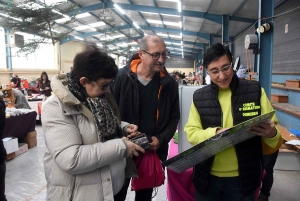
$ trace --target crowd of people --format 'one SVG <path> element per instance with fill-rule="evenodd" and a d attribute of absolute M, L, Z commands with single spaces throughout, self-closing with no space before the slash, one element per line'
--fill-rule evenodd
<path fill-rule="evenodd" d="M 206 85 L 210 84 L 209 80 L 206 78 L 210 76 L 209 75 L 205 77 L 204 78 L 203 71 L 201 70 L 199 70 L 192 73 L 193 72 L 189 72 L 187 76 L 184 71 L 183 73 L 180 71 L 174 70 L 170 75 L 176 80 L 179 85 L 190 86 L 195 86 Z M 201 65 L 200 68 L 202 67 Z"/>
<path fill-rule="evenodd" d="M 113 59 L 96 47 L 91 45 L 76 55 L 73 61 L 73 70 L 69 73 L 61 73 L 54 76 L 50 81 L 46 72 L 42 73 L 37 89 L 40 93 L 50 96 L 44 104 L 42 116 L 46 149 L 44 157 L 44 166 L 47 183 L 47 200 L 86 200 L 93 201 L 106 200 L 125 201 L 129 185 L 133 178 L 139 177 L 137 169 L 142 160 L 146 160 L 146 154 L 151 152 L 163 162 L 167 159 L 169 143 L 176 130 L 180 117 L 178 85 L 202 85 L 205 79 L 208 85 L 195 91 L 189 117 L 185 129 L 188 140 L 193 146 L 237 124 L 257 116 L 273 111 L 272 105 L 258 82 L 239 79 L 232 68 L 232 56 L 228 47 L 218 43 L 209 48 L 204 54 L 203 65 L 210 79 L 206 79 L 200 71 L 187 74 L 179 72 L 168 73 L 165 67 L 165 60 L 170 55 L 162 38 L 156 35 L 148 35 L 140 40 L 140 48 L 124 67 L 119 70 Z M 195 201 L 219 201 L 224 200 L 237 201 L 241 200 L 250 201 L 255 200 L 255 190 L 259 188 L 262 173 L 263 155 L 268 148 L 268 153 L 276 153 L 281 142 L 280 132 L 276 129 L 277 119 L 275 114 L 270 124 L 262 123 L 258 126 L 253 126 L 249 133 L 255 136 L 210 158 L 198 164 L 194 168 L 193 182 L 195 189 Z M 158 187 L 154 185 L 150 187 L 143 187 L 135 192 L 135 201 L 152 201 L 153 188 Z M 137 137 L 144 133 L 149 143 L 149 150 L 145 150 L 130 140 Z M 252 111 L 244 111 L 239 108 L 250 102 L 256 105 Z M 146 167 L 154 178 L 159 170 Z M 12 82 L 17 88 L 19 81 L 16 77 Z M 253 116 L 242 114 L 246 112 L 252 112 Z"/>

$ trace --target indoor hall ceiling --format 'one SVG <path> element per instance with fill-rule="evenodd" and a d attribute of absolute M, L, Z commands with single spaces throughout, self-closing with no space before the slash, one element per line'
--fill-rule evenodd
<path fill-rule="evenodd" d="M 229 37 L 233 38 L 243 30 L 255 22 L 257 18 L 258 8 L 258 0 L 159 0 L 68 0 L 69 4 L 76 5 L 74 13 L 82 15 L 67 27 L 62 27 L 58 23 L 56 28 L 66 29 L 67 28 L 73 30 L 68 38 L 61 41 L 61 44 L 69 41 L 78 40 L 88 43 L 95 43 L 101 46 L 108 47 L 110 52 L 120 54 L 128 49 L 128 42 L 131 51 L 137 51 L 139 40 L 146 34 L 155 34 L 160 35 L 167 43 L 172 55 L 183 55 L 194 57 L 208 44 L 210 36 L 214 36 L 214 42 L 222 42 L 222 15 L 229 15 L 230 20 L 229 25 Z M 111 12 L 110 18 L 114 18 L 114 22 L 109 23 L 104 22 L 99 18 L 101 11 L 107 7 Z M 113 4 L 119 5 L 124 11 L 119 11 Z M 178 2 L 181 2 L 181 13 L 178 9 Z M 43 2 L 42 0 L 36 0 L 37 4 Z M 134 26 L 134 21 L 138 26 Z M 72 13 L 65 13 L 71 15 Z"/>

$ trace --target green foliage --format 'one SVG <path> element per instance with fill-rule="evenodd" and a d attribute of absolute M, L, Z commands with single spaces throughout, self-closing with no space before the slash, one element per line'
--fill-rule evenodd
<path fill-rule="evenodd" d="M 0 23 L 2 27 L 13 32 L 19 31 L 24 32 L 35 35 L 40 36 L 35 39 L 25 42 L 24 46 L 20 47 L 20 49 L 16 54 L 25 54 L 26 56 L 34 52 L 39 48 L 41 44 L 49 43 L 47 39 L 50 39 L 53 45 L 58 41 L 66 37 L 72 30 L 72 29 L 65 30 L 57 32 L 58 26 L 55 20 L 62 18 L 64 16 L 52 11 L 55 10 L 61 13 L 68 13 L 74 9 L 73 5 L 66 3 L 61 4 L 57 3 L 49 5 L 43 4 L 39 4 L 33 3 L 36 1 L 28 0 L 21 3 L 16 3 L 10 0 L 4 7 L 0 7 L 0 13 L 10 16 L 5 18 L 0 18 Z M 69 24 L 74 22 L 75 13 L 73 16 L 70 16 L 69 20 L 61 24 Z"/>

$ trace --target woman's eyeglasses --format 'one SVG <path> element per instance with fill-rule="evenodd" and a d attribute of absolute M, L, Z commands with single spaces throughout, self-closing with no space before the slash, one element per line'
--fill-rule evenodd
<path fill-rule="evenodd" d="M 114 81 L 113 79 L 110 83 L 104 84 L 100 84 L 95 81 L 96 84 L 101 87 L 102 90 L 106 89 L 107 87 L 111 85 Z"/>
<path fill-rule="evenodd" d="M 229 71 L 229 69 L 233 66 L 230 64 L 226 66 L 225 65 L 222 69 L 221 67 L 221 70 L 215 69 L 208 71 L 207 70 L 207 74 L 211 75 L 216 76 L 222 71 L 224 73 Z"/>

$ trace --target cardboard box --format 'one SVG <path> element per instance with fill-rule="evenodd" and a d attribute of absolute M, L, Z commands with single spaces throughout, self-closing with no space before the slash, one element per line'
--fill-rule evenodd
<path fill-rule="evenodd" d="M 28 144 L 28 147 L 29 149 L 34 147 L 37 146 L 37 134 L 36 129 L 35 131 L 29 132 L 24 139 L 24 142 Z"/>
<path fill-rule="evenodd" d="M 300 80 L 286 80 L 286 86 L 289 87 L 300 88 Z"/>
<path fill-rule="evenodd" d="M 7 155 L 6 160 L 8 161 L 13 159 L 14 157 L 15 159 L 15 152 L 8 154 Z"/>
<path fill-rule="evenodd" d="M 18 144 L 19 148 L 15 153 L 15 156 L 18 156 L 28 151 L 28 144 L 24 143 L 20 143 Z"/>
<path fill-rule="evenodd" d="M 288 96 L 287 95 L 277 94 L 271 94 L 271 100 L 272 102 L 283 103 L 287 103 L 288 101 Z"/>
<path fill-rule="evenodd" d="M 2 138 L 4 146 L 6 150 L 7 154 L 13 153 L 19 149 L 18 146 L 18 139 L 16 138 L 10 137 L 8 137 L 3 139 Z"/>

